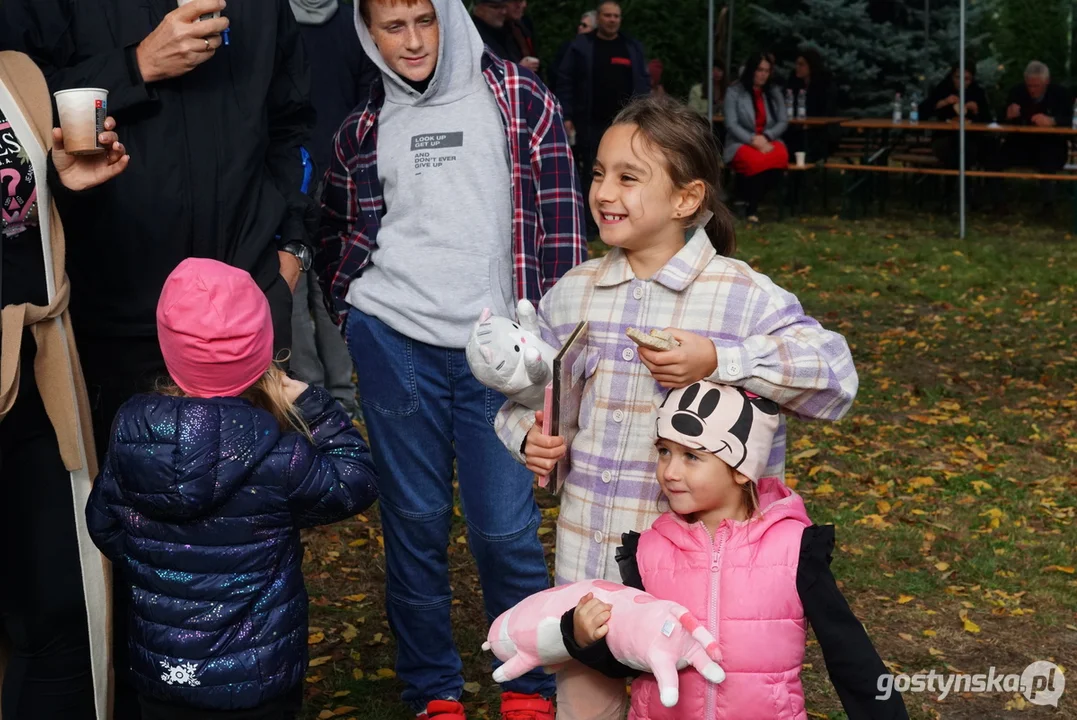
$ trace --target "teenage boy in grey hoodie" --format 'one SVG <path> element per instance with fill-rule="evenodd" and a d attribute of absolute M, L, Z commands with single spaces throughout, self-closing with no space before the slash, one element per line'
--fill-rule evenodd
<path fill-rule="evenodd" d="M 531 477 L 502 447 L 492 425 L 504 396 L 482 386 L 471 373 L 463 352 L 472 326 L 485 308 L 512 317 L 517 299 L 537 301 L 562 275 L 585 258 L 582 200 L 558 102 L 533 73 L 488 53 L 460 0 L 359 0 L 356 23 L 363 48 L 381 71 L 369 96 L 342 125 L 326 180 L 316 265 L 326 293 L 345 326 L 375 460 L 382 478 L 381 513 L 385 540 L 388 618 L 398 644 L 397 673 L 406 686 L 403 698 L 420 717 L 463 720 L 461 662 L 452 640 L 447 549 L 453 513 L 454 466 L 489 620 L 548 584 Z M 553 679 L 536 671 L 503 686 L 501 717 L 507 720 L 553 720 Z"/>

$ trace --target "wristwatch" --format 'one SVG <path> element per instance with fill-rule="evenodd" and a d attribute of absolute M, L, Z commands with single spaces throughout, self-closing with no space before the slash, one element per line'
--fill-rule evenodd
<path fill-rule="evenodd" d="M 298 242 L 291 242 L 282 247 L 282 251 L 289 253 L 296 257 L 300 262 L 302 272 L 306 272 L 310 270 L 313 260 L 313 255 L 311 249 L 307 246 Z"/>

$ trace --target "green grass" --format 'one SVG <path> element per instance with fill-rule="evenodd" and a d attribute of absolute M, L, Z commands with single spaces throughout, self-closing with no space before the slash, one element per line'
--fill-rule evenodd
<path fill-rule="evenodd" d="M 965 242 L 955 238 L 951 219 L 895 218 L 877 222 L 847 222 L 829 218 L 809 218 L 741 232 L 739 256 L 797 295 L 808 312 L 850 340 L 862 383 L 854 410 L 838 425 L 791 422 L 787 481 L 803 494 L 815 522 L 837 524 L 839 544 L 832 569 L 884 658 L 897 671 L 1021 672 L 1031 661 L 1044 659 L 1067 665 L 1077 660 L 1077 575 L 1073 575 L 1077 494 L 1077 318 L 1077 248 L 1073 239 L 1050 227 L 973 225 Z M 311 658 L 329 658 L 310 670 L 306 718 L 333 717 L 373 720 L 410 717 L 397 698 L 401 688 L 396 678 L 377 679 L 378 671 L 393 667 L 393 647 L 381 605 L 384 559 L 379 548 L 376 512 L 365 518 L 310 532 L 306 570 L 313 599 Z M 475 574 L 459 520 L 450 549 L 456 605 L 453 618 L 457 642 L 465 656 L 466 701 L 475 717 L 497 717 L 496 693 L 481 646 L 485 620 Z M 952 695 L 941 703 L 926 694 L 905 696 L 913 718 L 1075 717 L 1077 702 L 1072 689 L 1057 708 L 1024 707 L 1016 695 Z M 803 675 L 809 710 L 819 718 L 843 718 L 817 645 L 811 641 Z M 555 500 L 542 493 L 547 528 L 556 520 Z"/>

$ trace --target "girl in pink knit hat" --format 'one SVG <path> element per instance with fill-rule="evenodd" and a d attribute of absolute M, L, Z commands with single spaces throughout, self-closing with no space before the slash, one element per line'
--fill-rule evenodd
<path fill-rule="evenodd" d="M 158 393 L 133 397 L 118 411 L 103 469 L 88 500 L 87 515 L 91 537 L 123 576 L 129 607 L 129 667 L 122 667 L 138 691 L 143 720 L 290 720 L 302 705 L 302 683 L 307 665 L 307 597 L 301 570 L 300 529 L 339 521 L 367 509 L 377 497 L 376 476 L 369 450 L 342 407 L 323 389 L 291 380 L 272 363 L 273 325 L 265 296 L 247 272 L 212 260 L 188 258 L 167 278 L 157 309 L 158 337 L 171 380 Z"/>
<path fill-rule="evenodd" d="M 625 533 L 616 557 L 624 583 L 687 607 L 717 639 L 725 680 L 714 685 L 690 668 L 681 673 L 679 698 L 663 696 L 652 674 L 639 675 L 632 685 L 630 720 L 721 719 L 807 720 L 800 676 L 809 621 L 820 644 L 832 680 L 849 718 L 908 718 L 901 696 L 882 692 L 887 671 L 864 630 L 845 601 L 828 567 L 834 547 L 834 527 L 812 525 L 800 497 L 775 477 L 763 477 L 778 423 L 778 405 L 739 388 L 702 381 L 670 392 L 657 413 L 658 480 L 670 510 L 643 533 Z M 561 619 L 562 637 L 573 658 L 613 678 L 632 677 L 639 673 L 615 661 L 604 641 L 612 607 L 588 595 Z"/>

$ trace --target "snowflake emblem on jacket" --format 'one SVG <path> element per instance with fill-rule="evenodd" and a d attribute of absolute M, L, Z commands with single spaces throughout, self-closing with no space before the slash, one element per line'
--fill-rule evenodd
<path fill-rule="evenodd" d="M 200 681 L 195 678 L 197 667 L 194 663 L 184 663 L 179 665 L 173 666 L 166 661 L 161 660 L 160 664 L 165 670 L 160 679 L 170 685 L 178 684 L 181 685 L 200 686 Z"/>

